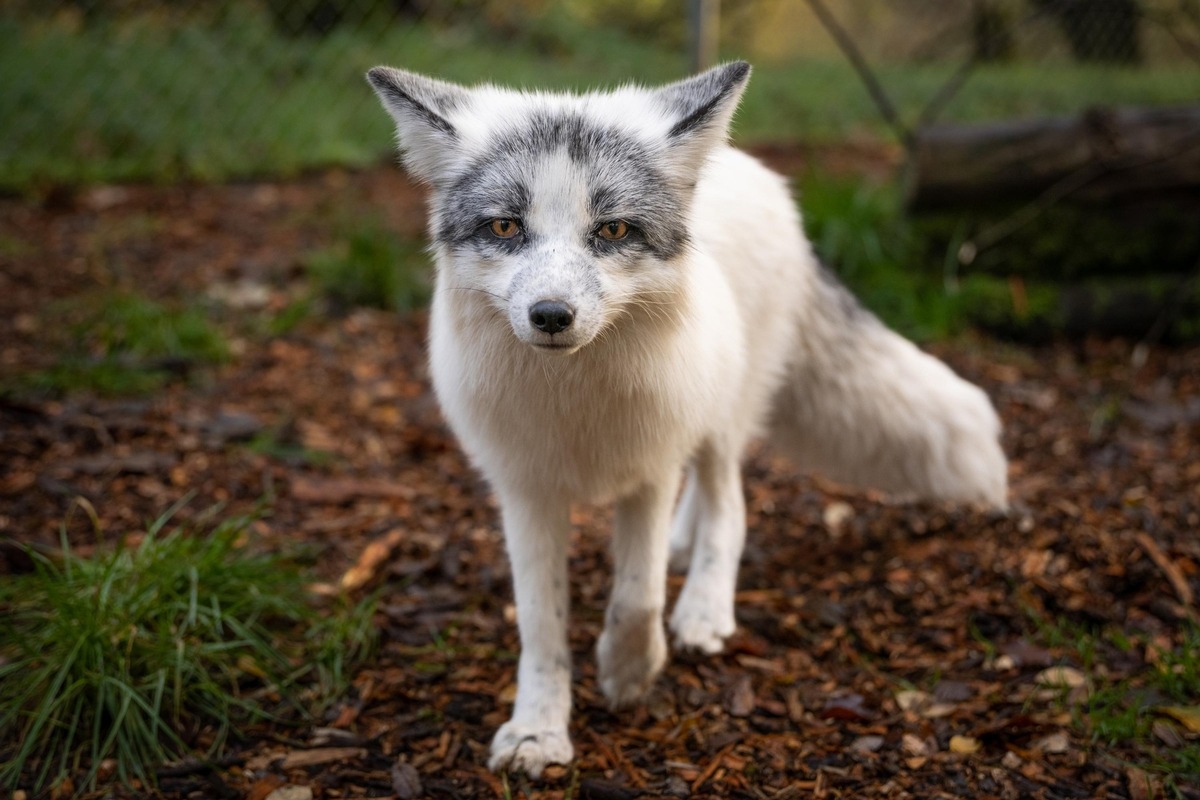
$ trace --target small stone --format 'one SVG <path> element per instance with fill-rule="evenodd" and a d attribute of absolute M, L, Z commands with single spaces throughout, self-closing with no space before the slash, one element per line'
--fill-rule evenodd
<path fill-rule="evenodd" d="M 1070 748 L 1070 741 L 1068 736 L 1063 732 L 1057 732 L 1037 740 L 1033 745 L 1033 749 L 1041 752 L 1053 754 L 1059 754 L 1067 752 Z"/>
<path fill-rule="evenodd" d="M 840 534 L 846 522 L 853 518 L 854 514 L 854 510 L 849 504 L 839 501 L 835 501 L 826 506 L 823 512 L 823 521 L 831 534 L 835 537 Z"/>
<path fill-rule="evenodd" d="M 1086 683 L 1086 676 L 1077 669 L 1066 666 L 1054 666 L 1041 671 L 1035 678 L 1036 683 L 1047 687 L 1072 689 L 1082 686 Z"/>
<path fill-rule="evenodd" d="M 949 742 L 949 748 L 950 752 L 964 754 L 971 754 L 977 752 L 981 746 L 979 740 L 972 737 L 959 735 L 953 735 Z"/>
<path fill-rule="evenodd" d="M 423 789 L 419 774 L 413 766 L 406 761 L 399 761 L 391 767 L 391 779 L 392 787 L 399 800 L 414 800 L 422 795 Z"/>
<path fill-rule="evenodd" d="M 756 706 L 756 697 L 749 675 L 743 674 L 736 678 L 733 684 L 725 691 L 724 706 L 727 712 L 734 717 L 744 717 L 749 716 Z"/>
<path fill-rule="evenodd" d="M 274 790 L 267 796 L 265 800 L 312 800 L 313 796 L 313 792 L 311 788 L 307 786 L 287 785 Z"/>
<path fill-rule="evenodd" d="M 902 690 L 896 694 L 895 698 L 898 706 L 903 712 L 920 708 L 928 704 L 930 700 L 930 696 L 925 692 L 917 690 Z"/>
<path fill-rule="evenodd" d="M 904 752 L 912 756 L 924 756 L 928 754 L 929 750 L 928 744 L 922 739 L 911 733 L 907 733 L 903 736 L 901 745 Z"/>
<path fill-rule="evenodd" d="M 690 796 L 690 788 L 687 782 L 677 775 L 672 775 L 667 778 L 664 788 L 664 794 L 674 797 L 685 798 Z"/>
<path fill-rule="evenodd" d="M 850 752 L 863 753 L 874 753 L 881 749 L 884 743 L 884 737 L 876 735 L 859 736 L 849 747 Z"/>
<path fill-rule="evenodd" d="M 956 706 L 948 703 L 933 703 L 920 709 L 920 715 L 928 719 L 936 719 L 946 717 L 954 713 Z"/>

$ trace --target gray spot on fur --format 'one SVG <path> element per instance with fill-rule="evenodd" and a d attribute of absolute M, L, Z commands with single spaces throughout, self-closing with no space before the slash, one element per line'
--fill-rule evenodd
<path fill-rule="evenodd" d="M 841 318 L 847 322 L 861 324 L 879 324 L 878 320 L 873 313 L 863 307 L 856 297 L 843 285 L 829 267 L 823 263 L 818 263 L 817 273 L 819 281 L 819 285 L 822 290 L 820 300 L 831 310 L 836 311 Z"/>

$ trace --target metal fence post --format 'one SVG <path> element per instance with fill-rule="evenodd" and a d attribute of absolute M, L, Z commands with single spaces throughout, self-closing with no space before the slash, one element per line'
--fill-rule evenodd
<path fill-rule="evenodd" d="M 717 60 L 719 44 L 719 16 L 720 4 L 719 0 L 689 0 L 690 51 L 691 65 L 694 72 L 699 72 L 713 65 Z"/>

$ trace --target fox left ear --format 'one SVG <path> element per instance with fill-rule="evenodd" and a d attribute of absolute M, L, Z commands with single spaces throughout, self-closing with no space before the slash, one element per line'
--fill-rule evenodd
<path fill-rule="evenodd" d="M 727 139 L 730 122 L 749 78 L 751 67 L 747 62 L 737 61 L 716 67 L 698 75 L 663 87 L 656 92 L 656 99 L 664 108 L 671 125 L 667 133 L 668 144 L 673 158 L 689 179 L 693 181 L 708 154 L 713 148 Z"/>
<path fill-rule="evenodd" d="M 448 116 L 469 101 L 469 90 L 459 86 L 398 69 L 380 66 L 370 69 L 366 77 L 386 109 L 396 122 L 398 143 L 405 165 L 414 176 L 433 184 L 449 173 L 461 151 L 460 135 Z"/>

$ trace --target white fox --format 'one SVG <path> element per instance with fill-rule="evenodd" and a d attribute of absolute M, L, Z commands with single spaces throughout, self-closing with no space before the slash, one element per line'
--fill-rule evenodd
<path fill-rule="evenodd" d="M 521 645 L 515 708 L 492 742 L 489 767 L 520 769 L 537 778 L 548 763 L 567 763 L 574 755 L 567 728 L 571 708 L 567 556 L 571 503 L 615 500 L 613 588 L 597 650 L 599 685 L 614 708 L 635 702 L 648 691 L 667 658 L 663 620 L 668 562 L 689 574 L 669 621 L 675 647 L 716 653 L 735 629 L 734 593 L 746 529 L 739 461 L 751 438 L 764 434 L 805 468 L 821 470 L 836 479 L 909 495 L 1004 507 L 1007 493 L 1006 460 L 999 443 L 1000 422 L 985 393 L 887 328 L 856 302 L 815 259 L 784 179 L 726 143 L 729 123 L 749 76 L 750 65 L 737 61 L 659 89 L 628 87 L 580 95 L 516 92 L 489 86 L 466 88 L 387 67 L 372 68 L 367 77 L 397 125 L 399 146 L 410 173 L 431 186 L 430 231 L 437 263 L 430 327 L 430 363 L 437 396 L 463 447 L 497 492 L 511 564 Z"/>

